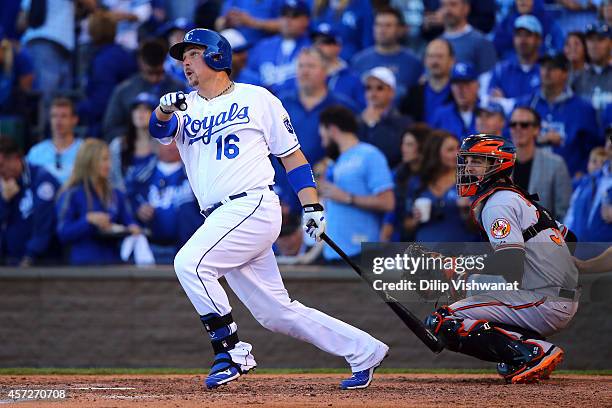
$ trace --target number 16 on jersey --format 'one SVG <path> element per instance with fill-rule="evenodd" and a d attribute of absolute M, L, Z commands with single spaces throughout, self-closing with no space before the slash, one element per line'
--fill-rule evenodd
<path fill-rule="evenodd" d="M 230 134 L 224 137 L 221 134 L 216 140 L 216 160 L 222 160 L 222 155 L 229 159 L 234 159 L 239 153 L 239 148 L 237 144 L 239 141 L 239 137 L 234 134 Z"/>

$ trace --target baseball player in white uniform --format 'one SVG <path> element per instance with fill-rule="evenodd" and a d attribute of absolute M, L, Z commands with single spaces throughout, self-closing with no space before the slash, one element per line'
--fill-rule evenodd
<path fill-rule="evenodd" d="M 529 383 L 548 378 L 556 366 L 562 361 L 564 353 L 561 348 L 545 340 L 546 336 L 556 333 L 566 327 L 578 308 L 577 271 L 565 239 L 569 239 L 574 235 L 551 217 L 549 211 L 537 204 L 537 198 L 524 192 L 513 183 L 511 176 L 515 160 L 515 148 L 511 142 L 499 136 L 474 135 L 465 138 L 458 153 L 457 184 L 459 196 L 474 198 L 471 210 L 474 221 L 481 226 L 494 250 L 493 256 L 486 257 L 484 275 L 503 275 L 507 282 L 519 282 L 519 290 L 489 292 L 468 297 L 449 306 L 444 306 L 428 317 L 425 323 L 446 345 L 449 350 L 464 353 L 484 360 L 498 362 L 498 372 L 509 383 Z"/>
<path fill-rule="evenodd" d="M 308 342 L 329 353 L 345 357 L 354 375 L 340 384 L 343 389 L 364 388 L 370 384 L 374 370 L 387 354 L 388 346 L 363 331 L 290 299 L 282 281 L 272 248 L 281 228 L 281 211 L 278 197 L 272 190 L 274 170 L 268 157 L 270 153 L 281 159 L 287 171 L 289 180 L 303 205 L 305 227 L 310 235 L 318 239 L 325 229 L 324 209 L 319 203 L 311 168 L 301 151 L 296 133 L 281 102 L 264 88 L 230 81 L 231 48 L 227 40 L 213 30 L 195 29 L 186 33 L 183 41 L 170 48 L 170 56 L 182 62 L 186 78 L 195 90 L 188 94 L 177 92 L 164 95 L 151 117 L 150 133 L 163 143 L 176 142 L 191 185 L 205 219 L 204 223 L 176 255 L 174 265 L 179 280 L 210 336 L 215 358 L 205 383 L 208 388 L 215 388 L 236 379 L 256 366 L 251 345 L 239 339 L 228 298 L 218 280 L 223 275 L 232 290 L 264 327 Z"/>

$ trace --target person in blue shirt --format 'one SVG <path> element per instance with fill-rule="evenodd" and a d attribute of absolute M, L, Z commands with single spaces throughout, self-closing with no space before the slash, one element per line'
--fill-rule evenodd
<path fill-rule="evenodd" d="M 176 144 L 174 142 L 168 145 L 160 144 L 157 154 L 158 158 L 156 166 L 150 177 L 145 180 L 139 180 L 135 178 L 128 180 L 126 188 L 127 194 L 136 217 L 141 226 L 150 230 L 149 240 L 156 264 L 172 264 L 174 257 L 180 248 L 203 222 L 203 218 L 200 213 L 186 175 Z"/>
<path fill-rule="evenodd" d="M 595 110 L 588 102 L 573 94 L 568 86 L 569 68 L 569 62 L 563 53 L 553 55 L 546 55 L 540 59 L 541 71 L 541 89 L 534 93 L 518 99 L 517 106 L 528 106 L 537 111 L 542 119 L 542 133 L 538 140 L 539 145 L 547 145 L 552 148 L 553 152 L 563 157 L 573 178 L 577 172 L 584 173 L 587 167 L 588 155 L 592 148 L 604 143 L 598 126 Z"/>
<path fill-rule="evenodd" d="M 516 55 L 497 63 L 492 72 L 492 76 L 489 85 L 489 94 L 494 97 L 503 98 L 517 98 L 535 92 L 540 86 L 540 68 L 537 62 L 539 58 L 539 50 L 541 41 L 542 29 L 541 25 L 535 17 L 530 15 L 523 15 L 515 20 L 514 43 L 514 47 L 516 51 Z"/>
<path fill-rule="evenodd" d="M 412 87 L 400 102 L 399 109 L 401 113 L 409 116 L 417 122 L 424 122 L 431 124 L 438 109 L 443 106 L 453 103 L 453 97 L 451 91 L 450 77 L 452 68 L 454 64 L 454 53 L 451 44 L 446 40 L 441 37 L 430 42 L 427 46 L 424 59 L 426 70 L 426 77 L 417 85 Z"/>
<path fill-rule="evenodd" d="M 374 145 L 384 154 L 389 166 L 393 168 L 401 162 L 401 153 L 400 148 L 404 131 L 412 121 L 409 117 L 402 115 L 392 106 L 396 88 L 396 80 L 390 69 L 381 66 L 373 69 L 364 74 L 363 79 L 366 89 L 367 106 L 360 114 L 358 136 L 361 141 Z"/>
<path fill-rule="evenodd" d="M 55 220 L 54 201 L 59 185 L 53 176 L 40 167 L 28 164 L 24 160 L 21 152 L 16 142 L 8 136 L 0 136 L 0 264 L 26 266 L 34 264 L 44 264 L 58 258 L 54 237 Z"/>
<path fill-rule="evenodd" d="M 334 28 L 326 23 L 321 23 L 312 32 L 311 37 L 313 44 L 328 60 L 328 73 L 327 82 L 328 88 L 331 93 L 344 95 L 356 103 L 360 109 L 365 108 L 365 94 L 363 85 L 360 77 L 353 69 L 349 67 L 346 61 L 340 57 L 343 46 L 342 40 Z"/>
<path fill-rule="evenodd" d="M 431 127 L 443 129 L 451 133 L 460 141 L 465 137 L 476 132 L 476 112 L 478 104 L 478 95 L 479 85 L 474 67 L 469 64 L 457 63 L 453 68 L 450 79 L 451 83 L 451 89 L 453 96 L 455 102 L 440 108 L 435 113 L 431 123 Z"/>
<path fill-rule="evenodd" d="M 610 216 L 612 205 L 612 169 L 610 159 L 607 160 L 602 168 L 593 174 L 589 174 L 582 178 L 579 184 L 575 190 L 570 201 L 570 205 L 565 219 L 564 224 L 576 234 L 579 242 L 612 242 L 612 218 Z"/>
<path fill-rule="evenodd" d="M 468 22 L 468 17 L 470 10 L 470 0 L 442 0 L 440 10 L 444 24 L 444 33 L 441 35 L 451 43 L 455 54 L 455 58 L 457 62 L 470 64 L 474 67 L 477 76 L 492 69 L 497 61 L 496 51 L 491 42 L 478 30 L 472 27 Z"/>
<path fill-rule="evenodd" d="M 513 6 L 512 11 L 501 21 L 495 26 L 493 43 L 500 59 L 506 59 L 514 54 L 513 39 L 516 19 L 523 15 L 532 15 L 536 17 L 540 23 L 542 27 L 540 50 L 540 54 L 545 54 L 559 52 L 563 50 L 564 42 L 564 34 L 561 28 L 550 13 L 545 10 L 545 0 L 517 0 Z"/>
<path fill-rule="evenodd" d="M 232 70 L 229 78 L 235 82 L 244 83 L 255 85 L 261 85 L 258 73 L 249 67 L 248 68 L 249 52 L 252 44 L 248 43 L 246 39 L 239 30 L 231 28 L 222 31 L 220 34 L 229 41 L 232 51 Z"/>
<path fill-rule="evenodd" d="M 75 110 L 75 106 L 72 100 L 66 97 L 61 96 L 53 99 L 50 109 L 50 118 L 51 138 L 42 141 L 31 147 L 26 158 L 29 163 L 35 165 L 43 167 L 62 184 L 67 181 L 71 173 L 73 165 L 82 142 L 80 138 L 75 138 L 75 129 L 78 122 L 79 118 Z"/>
<path fill-rule="evenodd" d="M 102 137 L 101 127 L 105 111 L 115 86 L 135 73 L 138 69 L 135 56 L 124 48 L 115 42 L 116 30 L 116 23 L 108 13 L 101 11 L 97 11 L 88 18 L 88 28 L 91 39 L 92 55 L 85 78 L 85 98 L 79 102 L 77 110 L 83 126 L 87 126 L 87 134 L 92 137 Z"/>
<path fill-rule="evenodd" d="M 353 56 L 351 66 L 355 71 L 360 76 L 371 69 L 380 66 L 385 66 L 393 72 L 397 80 L 397 89 L 395 103 L 397 104 L 411 86 L 416 85 L 423 72 L 422 62 L 407 48 L 402 46 L 400 42 L 404 32 L 405 25 L 402 13 L 391 7 L 383 8 L 376 13 L 374 27 L 375 45 L 365 49 Z"/>
<path fill-rule="evenodd" d="M 325 58 L 317 48 L 309 47 L 302 50 L 298 58 L 297 71 L 297 89 L 283 91 L 279 94 L 279 98 L 291 118 L 292 124 L 295 129 L 303 152 L 309 162 L 315 164 L 324 158 L 325 152 L 321 144 L 321 139 L 319 133 L 319 115 L 326 108 L 333 105 L 344 105 L 355 113 L 359 112 L 357 106 L 350 100 L 340 94 L 335 95 L 329 92 L 326 84 L 327 70 Z M 292 210 L 300 210 L 301 206 L 289 184 L 287 178 L 278 161 L 273 158 L 272 163 L 276 170 L 275 185 L 275 190 L 283 202 L 291 206 Z"/>
<path fill-rule="evenodd" d="M 348 61 L 358 52 L 372 46 L 374 42 L 372 30 L 373 22 L 373 18 L 372 5 L 370 0 L 347 0 L 343 1 L 331 2 L 316 1 L 314 5 L 313 15 L 312 16 L 315 27 L 321 23 L 325 23 L 333 27 L 338 33 L 343 45 L 340 57 Z"/>
<path fill-rule="evenodd" d="M 450 133 L 439 130 L 433 130 L 424 142 L 420 172 L 408 182 L 406 197 L 412 198 L 412 216 L 409 223 L 403 223 L 407 233 L 411 232 L 410 227 L 414 228 L 415 241 L 428 243 L 437 242 L 470 242 L 479 240 L 478 229 L 472 225 L 469 215 L 469 201 L 458 196 L 456 188 L 456 158 L 459 146 L 457 139 Z M 419 197 L 429 200 L 431 208 L 428 214 L 421 213 L 414 203 Z"/>
<path fill-rule="evenodd" d="M 130 107 L 131 117 L 129 126 L 125 134 L 112 140 L 109 146 L 111 158 L 111 167 L 110 180 L 113 187 L 125 192 L 125 186 L 126 180 L 135 179 L 141 182 L 148 179 L 154 171 L 157 161 L 156 151 L 159 145 L 150 134 L 148 124 L 151 114 L 158 104 L 158 100 L 154 95 L 142 92 L 134 99 Z"/>
<path fill-rule="evenodd" d="M 308 32 L 310 21 L 310 11 L 308 5 L 300 0 L 288 1 L 281 8 L 281 26 L 279 34 L 259 41 L 251 51 L 248 66 L 258 73 L 261 84 L 273 91 L 286 81 L 295 77 L 296 73 L 296 61 L 301 49 L 311 44 Z"/>
<path fill-rule="evenodd" d="M 330 220 L 327 225 L 327 233 L 346 253 L 350 257 L 357 257 L 361 251 L 361 242 L 378 242 L 381 231 L 383 214 L 395 208 L 392 175 L 384 156 L 377 148 L 369 144 L 360 142 L 356 134 L 358 126 L 355 115 L 345 107 L 330 107 L 322 112 L 320 118 L 320 127 L 321 139 L 327 155 L 332 161 L 327 170 L 327 176 L 317 182 L 320 195 L 326 202 L 326 210 Z M 326 261 L 340 261 L 339 255 L 326 245 L 323 250 L 323 256 Z"/>
<path fill-rule="evenodd" d="M 277 33 L 280 29 L 279 12 L 285 3 L 283 0 L 224 0 L 222 5 L 221 14 L 217 19 L 215 23 L 215 27 L 217 31 L 229 28 L 236 28 L 244 35 L 248 42 L 253 44 L 258 42 L 271 34 Z"/>
<path fill-rule="evenodd" d="M 56 206 L 57 216 L 57 233 L 61 243 L 69 248 L 69 264 L 74 265 L 86 265 L 117 264 L 121 263 L 119 248 L 120 239 L 130 234 L 140 234 L 140 229 L 133 219 L 127 199 L 121 191 L 112 188 L 109 177 L 110 169 L 110 155 L 106 143 L 98 139 L 89 138 L 85 141 L 80 149 L 70 178 L 60 193 Z"/>

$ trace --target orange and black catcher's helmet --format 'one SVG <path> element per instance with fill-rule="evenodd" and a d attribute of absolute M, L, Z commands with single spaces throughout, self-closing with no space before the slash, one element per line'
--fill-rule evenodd
<path fill-rule="evenodd" d="M 516 156 L 516 149 L 512 142 L 502 137 L 498 136 L 482 134 L 468 136 L 464 139 L 457 155 L 457 175 L 456 182 L 458 195 L 463 197 L 472 196 L 479 194 L 485 190 L 494 182 L 501 179 L 508 179 L 511 183 L 511 178 L 514 167 Z M 470 157 L 475 158 L 484 158 L 485 171 L 478 172 L 474 170 L 474 166 Z"/>

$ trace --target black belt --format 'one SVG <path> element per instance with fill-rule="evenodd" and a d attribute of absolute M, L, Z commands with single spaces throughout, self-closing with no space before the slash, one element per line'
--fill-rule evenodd
<path fill-rule="evenodd" d="M 201 215 L 202 215 L 206 218 L 210 216 L 213 212 L 221 206 L 224 204 L 220 201 L 210 206 L 205 209 L 200 211 Z M 230 195 L 228 198 L 230 201 L 233 200 L 247 196 L 247 192 L 243 192 L 234 195 Z M 268 186 L 269 190 L 274 191 L 273 187 L 274 186 L 270 185 Z"/>

